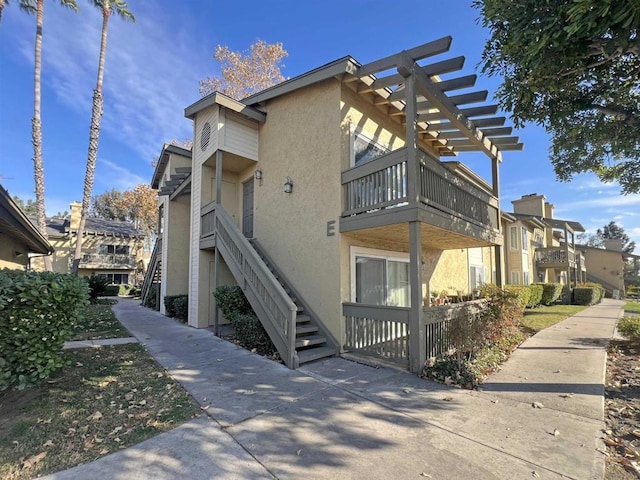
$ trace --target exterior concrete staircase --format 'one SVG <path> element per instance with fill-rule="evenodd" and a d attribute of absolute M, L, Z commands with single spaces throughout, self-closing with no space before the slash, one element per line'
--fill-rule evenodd
<path fill-rule="evenodd" d="M 317 317 L 288 280 L 277 268 L 275 264 L 260 245 L 258 241 L 254 238 L 250 242 L 266 265 L 271 272 L 297 307 L 296 326 L 296 335 L 295 346 L 298 357 L 299 364 L 310 362 L 322 358 L 335 355 L 338 351 L 337 347 L 337 343 L 319 321 Z"/>

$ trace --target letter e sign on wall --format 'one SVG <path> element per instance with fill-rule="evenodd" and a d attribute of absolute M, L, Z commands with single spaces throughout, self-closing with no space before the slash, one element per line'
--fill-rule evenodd
<path fill-rule="evenodd" d="M 332 220 L 327 222 L 327 236 L 334 236 L 335 234 L 335 220 Z"/>

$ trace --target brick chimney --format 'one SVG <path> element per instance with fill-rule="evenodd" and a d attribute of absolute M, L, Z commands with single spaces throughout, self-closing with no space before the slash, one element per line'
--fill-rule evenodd
<path fill-rule="evenodd" d="M 70 231 L 77 231 L 80 222 L 82 206 L 82 202 L 72 202 L 70 205 Z"/>
<path fill-rule="evenodd" d="M 544 208 L 544 217 L 546 218 L 553 219 L 554 217 L 554 205 L 550 203 L 546 202 L 545 201 Z"/>
<path fill-rule="evenodd" d="M 606 250 L 617 251 L 619 252 L 622 251 L 622 240 L 620 239 L 604 239 L 604 245 Z"/>

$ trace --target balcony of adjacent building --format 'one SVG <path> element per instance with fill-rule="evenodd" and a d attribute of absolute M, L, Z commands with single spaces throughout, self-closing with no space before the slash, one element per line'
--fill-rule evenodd
<path fill-rule="evenodd" d="M 136 269 L 136 256 L 128 254 L 104 253 L 91 253 L 89 254 L 84 254 L 79 264 L 79 268 L 90 269 Z"/>

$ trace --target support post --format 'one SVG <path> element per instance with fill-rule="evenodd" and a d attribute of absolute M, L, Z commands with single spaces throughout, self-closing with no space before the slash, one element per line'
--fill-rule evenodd
<path fill-rule="evenodd" d="M 414 70 L 415 66 L 415 62 L 407 55 L 403 60 L 402 65 L 398 67 L 398 71 L 405 79 L 404 87 L 405 99 L 406 133 L 406 140 L 405 144 L 407 153 L 407 191 L 409 204 L 414 204 L 419 202 L 420 192 L 420 167 L 417 156 L 417 95 Z"/>
<path fill-rule="evenodd" d="M 216 202 L 213 221 L 215 238 L 214 239 L 215 244 L 214 263 L 214 269 L 213 290 L 215 291 L 219 285 L 219 273 L 220 257 L 218 245 L 217 223 L 218 207 L 219 209 L 221 204 L 222 172 L 222 152 L 219 150 L 216 151 Z M 214 335 L 219 336 L 219 310 L 214 296 L 213 300 L 214 304 Z"/>
<path fill-rule="evenodd" d="M 409 350 L 410 372 L 420 374 L 426 361 L 426 327 L 423 320 L 423 310 L 422 287 L 423 282 L 422 269 L 422 252 L 421 229 L 420 222 L 414 221 L 409 223 L 410 251 L 410 263 L 409 267 L 410 281 L 410 292 L 411 300 L 410 305 L 409 330 L 410 334 L 409 345 Z"/>
<path fill-rule="evenodd" d="M 504 286 L 503 267 L 503 263 L 504 250 L 503 246 L 497 245 L 494 248 L 495 253 L 494 258 L 495 258 L 496 278 L 496 285 L 502 287 Z M 492 192 L 499 202 L 500 197 L 499 180 L 499 159 L 495 156 L 492 160 Z M 498 209 L 497 213 L 498 229 L 502 231 L 501 211 L 498 201 Z M 506 238 L 506 232 L 503 232 L 503 238 Z"/>

